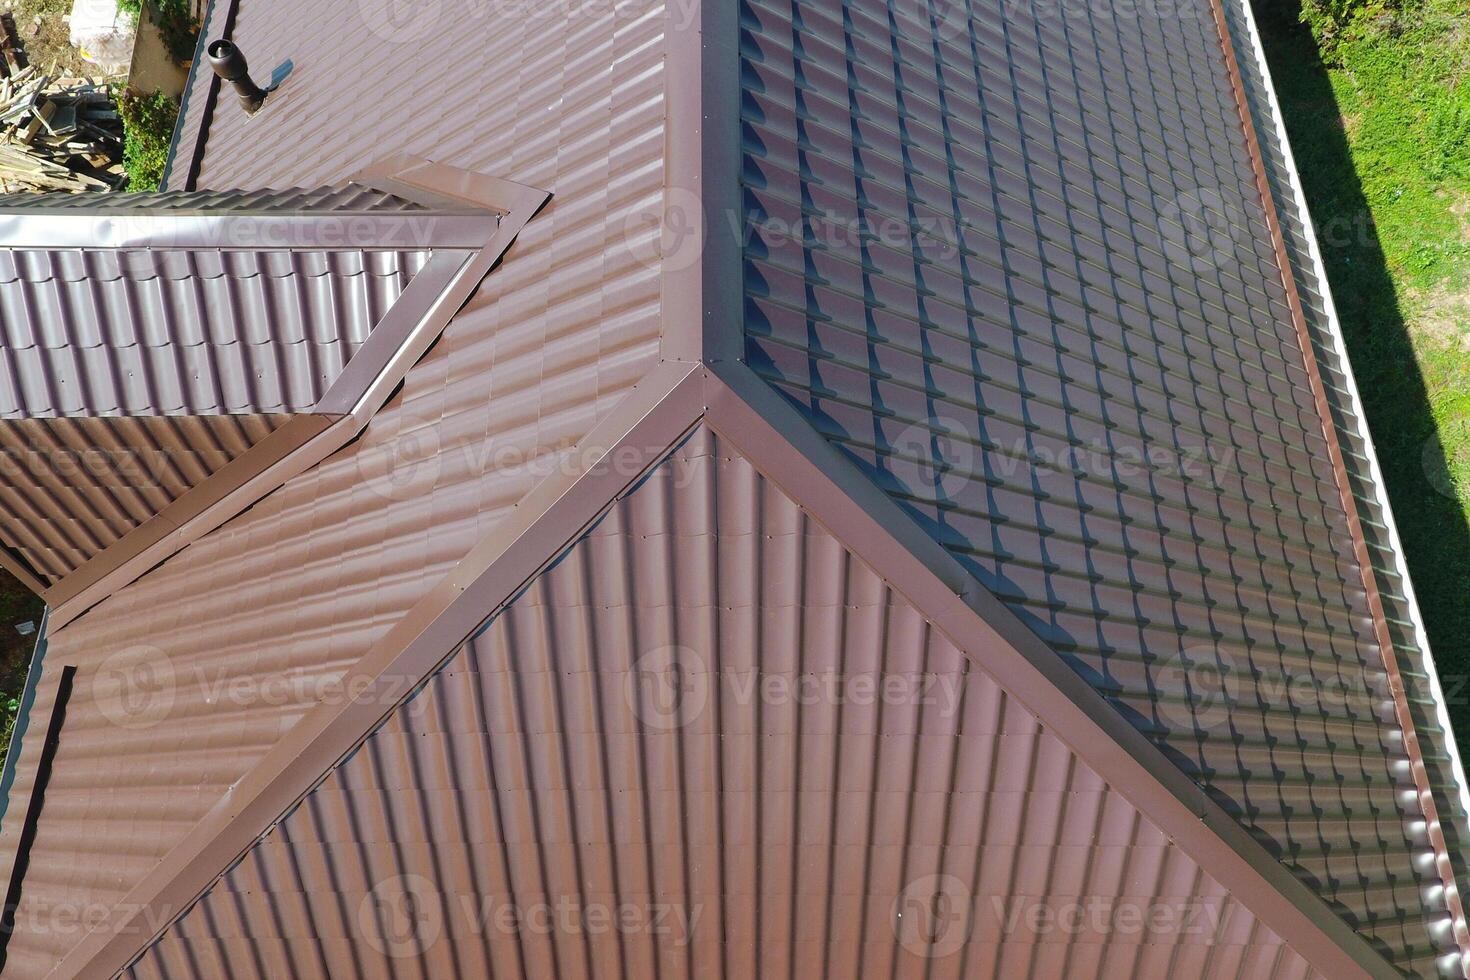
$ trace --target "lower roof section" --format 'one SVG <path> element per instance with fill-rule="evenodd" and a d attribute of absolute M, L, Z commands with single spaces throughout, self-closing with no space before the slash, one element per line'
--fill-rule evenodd
<path fill-rule="evenodd" d="M 888 585 L 729 446 L 702 427 L 369 735 L 132 964 L 125 976 L 501 976 L 868 976 L 916 971 L 967 977 L 1316 977 L 1306 962 Z"/>
<path fill-rule="evenodd" d="M 158 513 L 284 425 L 289 417 L 278 415 L 181 416 L 0 419 L 0 544 L 6 552 L 2 560 L 34 587 L 49 587 Z"/>
<path fill-rule="evenodd" d="M 1418 786 L 1415 735 L 1395 713 L 1397 683 L 1367 559 L 1357 553 L 1359 516 L 1334 465 L 1338 439 L 1316 397 L 1320 382 L 1309 339 L 1298 329 L 1295 286 L 1274 246 L 1276 217 L 1244 121 L 1250 109 L 1231 79 L 1237 59 L 1214 0 L 1193 0 L 1170 12 L 976 2 L 946 21 L 902 17 L 877 0 L 851 0 L 837 8 L 743 0 L 740 63 L 745 359 L 782 397 L 1170 759 L 1404 972 L 1438 976 L 1463 924 L 1429 785 Z M 1422 743 L 1432 774 L 1445 775 L 1444 731 L 1426 727 Z M 1406 670 L 1413 710 L 1424 713 L 1428 684 Z"/>

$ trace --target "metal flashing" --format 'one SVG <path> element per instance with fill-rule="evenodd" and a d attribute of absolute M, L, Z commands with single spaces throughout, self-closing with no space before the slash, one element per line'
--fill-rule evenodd
<path fill-rule="evenodd" d="M 665 360 L 705 362 L 744 356 L 739 323 L 743 272 L 740 257 L 739 120 L 738 5 L 696 2 L 691 5 L 671 4 L 667 11 L 669 44 L 669 82 L 668 161 L 662 214 L 656 215 L 664 254 L 662 311 L 665 326 L 660 349 Z"/>
<path fill-rule="evenodd" d="M 549 192 L 399 154 L 371 164 L 355 180 L 390 190 L 412 200 L 465 202 L 499 213 L 493 234 L 476 253 L 451 250 L 434 255 L 310 414 L 297 420 L 267 451 L 238 461 L 229 481 L 178 500 L 151 523 L 92 558 L 75 584 L 64 582 L 65 590 L 45 593 L 58 628 L 201 535 L 206 534 L 294 476 L 331 455 L 360 433 L 410 368 L 426 352 L 450 320 L 499 261 L 524 226 L 550 198 Z"/>

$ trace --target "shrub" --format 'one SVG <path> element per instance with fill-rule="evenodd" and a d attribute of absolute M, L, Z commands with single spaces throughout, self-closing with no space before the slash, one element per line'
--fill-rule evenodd
<path fill-rule="evenodd" d="M 124 94 L 120 107 L 124 125 L 124 167 L 129 177 L 127 189 L 131 191 L 157 190 L 161 183 L 179 107 L 177 100 L 161 92 L 143 96 Z"/>
<path fill-rule="evenodd" d="M 150 0 L 155 21 L 166 48 L 175 61 L 181 63 L 191 60 L 194 55 L 200 26 L 192 15 L 188 0 Z"/>
<path fill-rule="evenodd" d="M 177 62 L 182 63 L 191 60 L 194 54 L 199 28 L 190 8 L 189 0 L 117 0 L 118 9 L 127 14 L 136 22 L 141 13 L 143 3 L 147 2 L 155 25 L 163 42 L 171 57 Z"/>
<path fill-rule="evenodd" d="M 1325 61 L 1334 62 L 1341 44 L 1377 30 L 1395 31 L 1403 14 L 1409 13 L 1420 4 L 1416 0 L 1301 0 L 1301 20 L 1309 26 L 1319 45 Z"/>

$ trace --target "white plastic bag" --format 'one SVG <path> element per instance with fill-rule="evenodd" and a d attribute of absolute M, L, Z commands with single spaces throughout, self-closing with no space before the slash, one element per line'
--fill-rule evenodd
<path fill-rule="evenodd" d="M 118 9 L 116 0 L 74 0 L 70 18 L 70 40 L 86 61 L 96 65 L 106 74 L 122 74 L 129 71 L 136 29 L 134 18 Z"/>

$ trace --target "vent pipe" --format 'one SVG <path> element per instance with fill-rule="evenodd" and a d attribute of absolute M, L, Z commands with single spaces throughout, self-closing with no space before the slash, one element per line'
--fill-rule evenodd
<path fill-rule="evenodd" d="M 260 87 L 250 78 L 246 58 L 230 40 L 218 39 L 209 44 L 207 52 L 211 66 L 216 75 L 233 86 L 246 112 L 253 115 L 263 104 L 268 92 Z"/>

